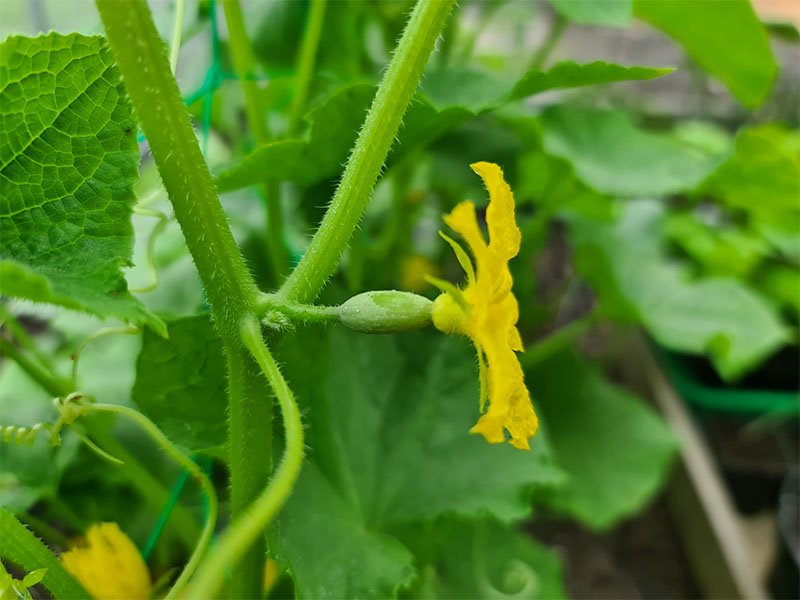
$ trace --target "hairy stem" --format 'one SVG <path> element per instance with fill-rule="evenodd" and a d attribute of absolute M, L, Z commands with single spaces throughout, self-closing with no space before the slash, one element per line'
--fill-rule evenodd
<path fill-rule="evenodd" d="M 282 460 L 268 486 L 252 505 L 225 533 L 218 541 L 214 550 L 201 565 L 197 575 L 186 592 L 186 598 L 214 597 L 223 583 L 228 565 L 236 562 L 252 542 L 270 523 L 289 497 L 299 475 L 303 459 L 304 442 L 303 427 L 299 410 L 292 392 L 264 342 L 257 319 L 253 317 L 242 322 L 242 341 L 257 362 L 269 382 L 281 408 L 286 439 L 286 447 Z"/>
<path fill-rule="evenodd" d="M 297 75 L 297 88 L 290 109 L 289 123 L 287 135 L 291 137 L 298 133 L 307 102 L 313 75 L 322 29 L 324 22 L 327 0 L 311 0 L 311 6 L 298 58 Z"/>
<path fill-rule="evenodd" d="M 361 218 L 406 110 L 417 87 L 435 43 L 453 7 L 455 0 L 419 0 L 413 11 L 390 64 L 384 76 L 355 145 L 331 204 L 305 255 L 280 290 L 280 296 L 295 302 L 310 303 L 316 298 L 327 280 L 336 271 L 340 258 Z"/>
<path fill-rule="evenodd" d="M 229 383 L 229 431 L 230 473 L 233 518 L 237 518 L 266 486 L 271 462 L 271 404 L 258 366 L 248 355 L 239 338 L 239 325 L 245 316 L 253 312 L 258 291 L 235 242 L 195 136 L 176 82 L 170 71 L 163 43 L 158 35 L 145 0 L 96 0 L 106 34 L 152 152 L 210 303 L 214 324 L 223 341 L 227 359 Z M 258 597 L 261 592 L 265 554 L 265 538 L 258 532 L 244 562 L 233 568 L 230 594 L 234 597 Z"/>
<path fill-rule="evenodd" d="M 262 294 L 258 301 L 256 314 L 263 316 L 272 311 L 276 311 L 281 313 L 293 320 L 309 323 L 321 323 L 335 321 L 339 319 L 339 306 L 327 306 L 303 304 L 295 303 L 284 300 L 278 296 L 271 294 Z"/>

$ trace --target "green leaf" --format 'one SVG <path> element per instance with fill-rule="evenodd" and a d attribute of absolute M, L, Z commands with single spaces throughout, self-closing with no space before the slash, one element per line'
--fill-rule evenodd
<path fill-rule="evenodd" d="M 32 587 L 40 583 L 43 579 L 48 569 L 37 569 L 25 575 L 22 581 L 22 585 L 26 588 Z"/>
<path fill-rule="evenodd" d="M 0 111 L 0 174 L 3 180 L 3 194 L 0 203 L 0 277 L 2 294 L 40 302 L 52 303 L 101 316 L 146 324 L 163 333 L 165 326 L 130 294 L 120 268 L 130 265 L 133 237 L 130 215 L 135 199 L 132 187 L 138 175 L 139 154 L 136 139 L 136 123 L 111 56 L 102 38 L 53 34 L 36 38 L 10 37 L 0 46 L 0 93 L 4 98 Z"/>
<path fill-rule="evenodd" d="M 551 4 L 558 13 L 570 21 L 582 25 L 590 25 L 624 27 L 628 25 L 632 17 L 633 9 L 633 0 L 550 0 Z"/>
<path fill-rule="evenodd" d="M 660 248 L 664 227 L 664 212 L 662 207 L 651 201 L 638 201 L 623 206 L 618 222 L 606 223 L 573 217 L 570 227 L 570 236 L 576 250 L 576 266 L 596 292 L 609 315 L 622 320 L 640 322 L 659 343 L 675 351 L 699 354 L 708 353 L 717 371 L 726 380 L 736 379 L 753 368 L 788 341 L 788 333 L 772 306 L 739 280 L 728 278 L 711 278 L 691 281 L 681 267 L 670 263 Z"/>
<path fill-rule="evenodd" d="M 306 330 L 296 339 L 284 343 L 280 355 L 299 400 L 311 403 L 305 408 L 310 418 L 308 441 L 313 461 L 331 489 L 319 495 L 334 495 L 337 500 L 311 501 L 300 492 L 293 495 L 279 520 L 281 557 L 287 561 L 300 589 L 306 597 L 326 597 L 326 586 L 338 581 L 349 587 L 337 590 L 338 597 L 351 597 L 370 583 L 361 581 L 361 570 L 338 572 L 343 548 L 358 548 L 362 528 L 381 535 L 394 524 L 434 519 L 445 514 L 472 516 L 489 513 L 503 520 L 519 519 L 530 513 L 533 490 L 558 484 L 562 474 L 550 464 L 543 436 L 534 437 L 532 452 L 517 451 L 509 445 L 491 445 L 467 432 L 478 418 L 479 390 L 475 353 L 464 339 L 453 339 L 431 332 L 385 336 L 363 336 L 336 327 L 324 336 L 317 330 Z M 347 506 L 347 519 L 357 518 L 356 539 L 341 538 L 333 545 L 319 544 L 305 525 L 309 520 L 337 521 Z M 381 561 L 395 555 L 395 573 L 404 572 L 397 554 L 385 549 Z M 407 580 L 397 576 L 395 586 Z"/>
<path fill-rule="evenodd" d="M 56 556 L 35 536 L 10 513 L 0 506 L 0 529 L 3 533 L 3 542 L 0 546 L 0 558 L 15 564 L 28 571 L 44 568 L 46 571 L 42 580 L 43 585 L 58 599 L 68 599 L 89 598 L 89 594 L 82 587 L 64 568 Z"/>
<path fill-rule="evenodd" d="M 502 80 L 488 73 L 464 69 L 443 69 L 429 73 L 404 119 L 404 124 L 389 158 L 391 164 L 480 113 L 529 96 L 547 91 L 629 80 L 644 80 L 663 76 L 672 70 L 643 67 L 625 67 L 598 61 L 584 65 L 568 62 L 560 63 L 548 70 L 531 70 L 516 82 Z M 285 140 L 262 146 L 243 159 L 240 164 L 219 174 L 216 184 L 223 192 L 266 181 L 291 181 L 304 185 L 309 185 L 338 174 L 346 160 L 376 88 L 367 84 L 357 84 L 338 91 L 306 117 L 311 125 L 308 140 Z"/>
<path fill-rule="evenodd" d="M 540 545 L 529 535 L 519 532 L 512 527 L 484 517 L 478 520 L 442 519 L 431 525 L 427 524 L 402 529 L 399 534 L 416 552 L 420 566 L 420 576 L 408 597 L 452 599 L 477 598 L 503 598 L 555 600 L 567 598 L 561 563 L 557 554 Z"/>
<path fill-rule="evenodd" d="M 800 268 L 781 265 L 772 265 L 764 271 L 760 278 L 760 282 L 763 287 L 764 291 L 768 294 L 780 304 L 793 311 L 796 315 L 800 315 Z"/>
<path fill-rule="evenodd" d="M 394 539 L 370 528 L 357 509 L 346 501 L 314 465 L 306 464 L 303 469 L 290 501 L 282 510 L 279 518 L 270 535 L 271 549 L 277 559 L 288 563 L 296 581 L 298 597 L 323 599 L 356 598 L 394 598 L 399 587 L 408 583 L 414 574 L 413 557 L 407 548 Z"/>
<path fill-rule="evenodd" d="M 800 149 L 797 145 L 798 131 L 793 131 L 776 124 L 763 124 L 741 129 L 738 134 L 733 154 L 713 174 L 703 187 L 703 191 L 716 197 L 730 207 L 743 210 L 762 220 L 782 221 L 781 215 L 788 213 L 796 221 L 800 214 L 798 200 L 800 176 Z"/>
<path fill-rule="evenodd" d="M 636 0 L 634 6 L 635 15 L 672 38 L 703 68 L 719 79 L 744 106 L 751 108 L 761 105 L 767 97 L 774 81 L 778 68 L 772 53 L 767 33 L 748 0 L 706 0 L 694 2 L 683 2 L 672 0 Z"/>
<path fill-rule="evenodd" d="M 545 112 L 542 118 L 544 148 L 550 154 L 564 159 L 572 164 L 578 177 L 598 192 L 621 197 L 660 196 L 678 193 L 693 189 L 708 176 L 719 163 L 720 157 L 703 151 L 690 144 L 678 140 L 667 134 L 650 132 L 637 127 L 626 113 L 619 111 L 599 111 L 556 107 Z"/>
<path fill-rule="evenodd" d="M 136 364 L 136 379 L 132 392 L 133 401 L 172 441 L 192 451 L 215 449 L 223 445 L 226 438 L 226 372 L 222 344 L 207 315 L 182 318 L 168 322 L 169 339 L 165 339 L 148 331 L 144 332 L 141 351 Z"/>
<path fill-rule="evenodd" d="M 665 423 L 639 398 L 607 382 L 599 371 L 569 348 L 526 369 L 528 381 L 552 444 L 556 461 L 570 475 L 566 484 L 543 496 L 544 503 L 596 529 L 608 528 L 622 518 L 633 514 L 646 504 L 661 487 L 676 448 L 676 443 Z"/>
<path fill-rule="evenodd" d="M 427 75 L 422 84 L 421 91 L 434 107 L 440 110 L 457 107 L 465 108 L 474 114 L 499 107 L 510 102 L 548 91 L 635 80 L 649 80 L 669 74 L 674 69 L 634 66 L 630 67 L 599 61 L 581 65 L 573 61 L 563 61 L 546 70 L 536 69 L 529 70 L 515 82 L 502 79 L 490 73 L 463 68 L 452 68 L 435 70 Z"/>

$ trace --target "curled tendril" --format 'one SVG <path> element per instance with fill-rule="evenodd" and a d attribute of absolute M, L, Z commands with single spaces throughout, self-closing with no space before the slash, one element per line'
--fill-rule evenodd
<path fill-rule="evenodd" d="M 77 387 L 78 383 L 78 371 L 79 361 L 82 353 L 88 345 L 98 339 L 109 335 L 124 334 L 134 335 L 141 332 L 140 328 L 133 326 L 122 326 L 118 327 L 110 327 L 101 329 L 86 337 L 80 344 L 72 356 L 73 363 L 71 376 L 73 385 Z"/>
<path fill-rule="evenodd" d="M 159 282 L 157 269 L 155 259 L 155 244 L 158 238 L 163 232 L 169 222 L 169 217 L 164 213 L 160 211 L 144 208 L 140 205 L 134 208 L 134 214 L 152 217 L 160 219 L 149 235 L 147 243 L 146 262 L 151 275 L 151 283 L 138 288 L 131 288 L 130 291 L 134 293 L 145 293 L 150 292 L 156 289 Z"/>
<path fill-rule="evenodd" d="M 488 538 L 487 523 L 480 522 L 476 524 L 473 540 L 473 559 L 476 581 L 482 597 L 491 600 L 513 600 L 537 597 L 540 585 L 540 580 L 534 568 L 519 559 L 513 559 L 507 562 L 503 569 L 502 576 L 502 587 L 506 590 L 515 590 L 509 592 L 497 588 L 491 581 L 487 571 L 487 560 L 484 552 Z"/>
<path fill-rule="evenodd" d="M 82 392 L 76 391 L 63 398 L 53 398 L 53 405 L 59 416 L 55 423 L 41 422 L 31 426 L 0 425 L 0 439 L 3 443 L 32 446 L 35 442 L 36 436 L 40 431 L 46 431 L 49 435 L 51 446 L 57 446 L 61 445 L 61 432 L 65 426 L 69 426 L 88 448 L 103 458 L 117 464 L 124 463 L 95 444 L 75 423 L 78 418 L 86 414 L 91 410 L 90 405 L 95 400 Z"/>

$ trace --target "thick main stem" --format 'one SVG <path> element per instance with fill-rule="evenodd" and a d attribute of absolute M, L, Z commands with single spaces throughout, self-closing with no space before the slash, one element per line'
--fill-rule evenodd
<path fill-rule="evenodd" d="M 302 420 L 293 394 L 264 342 L 258 321 L 254 316 L 243 321 L 241 330 L 243 343 L 260 366 L 278 401 L 283 417 L 286 445 L 283 457 L 269 485 L 249 508 L 218 541 L 213 553 L 204 560 L 186 594 L 187 598 L 214 597 L 222 584 L 227 566 L 231 562 L 236 562 L 257 535 L 272 521 L 291 494 L 300 472 L 303 460 L 304 440 Z"/>
<path fill-rule="evenodd" d="M 419 0 L 413 11 L 390 64 L 380 85 L 330 206 L 304 257 L 279 291 L 280 296 L 295 302 L 308 303 L 315 299 L 330 276 L 336 271 L 340 258 L 361 218 L 406 110 L 416 89 L 436 41 L 456 0 Z"/>
<path fill-rule="evenodd" d="M 229 445 L 232 509 L 235 520 L 267 485 L 271 462 L 271 404 L 265 383 L 257 365 L 248 355 L 239 338 L 239 325 L 243 318 L 254 311 L 257 289 L 235 242 L 195 136 L 176 82 L 170 71 L 163 42 L 159 37 L 146 2 L 142 0 L 96 0 L 111 48 L 146 137 L 209 300 L 215 326 L 223 340 L 229 369 Z M 265 544 L 263 535 L 258 535 L 242 563 L 233 568 L 230 597 L 259 597 L 262 585 Z"/>

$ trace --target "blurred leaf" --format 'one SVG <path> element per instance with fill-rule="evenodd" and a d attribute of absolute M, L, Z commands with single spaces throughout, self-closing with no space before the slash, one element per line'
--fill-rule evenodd
<path fill-rule="evenodd" d="M 490 73 L 468 69 L 439 69 L 428 73 L 423 81 L 421 90 L 434 106 L 440 109 L 452 106 L 460 106 L 474 113 L 493 109 L 509 102 L 556 89 L 566 89 L 625 81 L 654 79 L 671 73 L 674 69 L 633 66 L 625 66 L 599 61 L 586 64 L 579 64 L 573 61 L 563 61 L 546 70 L 536 69 L 529 70 L 515 82 L 502 79 Z"/>
<path fill-rule="evenodd" d="M 0 278 L 2 294 L 39 302 L 52 303 L 104 317 L 112 316 L 135 323 L 146 324 L 163 333 L 165 326 L 130 294 L 120 268 L 130 264 L 134 234 L 129 217 L 135 200 L 133 185 L 138 176 L 139 155 L 136 140 L 136 122 L 111 56 L 102 38 L 53 34 L 36 38 L 10 37 L 0 45 L 0 92 L 4 98 L 0 112 L 4 134 L 0 143 L 0 170 L 4 182 L 0 211 Z"/>
<path fill-rule="evenodd" d="M 772 306 L 743 283 L 732 278 L 713 278 L 691 281 L 680 267 L 670 263 L 660 248 L 664 223 L 663 209 L 653 202 L 640 201 L 625 204 L 617 223 L 606 223 L 573 217 L 570 227 L 570 235 L 576 251 L 576 266 L 598 295 L 605 311 L 616 319 L 640 322 L 659 343 L 672 350 L 697 354 L 708 353 L 716 369 L 724 380 L 734 380 L 753 368 L 787 342 L 788 333 Z"/>
<path fill-rule="evenodd" d="M 306 118 L 310 123 L 309 140 L 283 140 L 263 145 L 242 160 L 239 165 L 221 173 L 216 179 L 219 189 L 223 192 L 266 181 L 290 181 L 304 185 L 309 185 L 339 172 L 343 161 L 353 144 L 364 117 L 366 107 L 374 95 L 375 87 L 365 84 L 359 84 L 342 89 L 335 93 L 324 103 L 310 112 Z"/>
<path fill-rule="evenodd" d="M 773 265 L 766 269 L 760 278 L 760 282 L 763 287 L 764 291 L 782 305 L 791 309 L 795 314 L 800 315 L 800 270 L 796 267 L 790 267 L 782 265 Z"/>
<path fill-rule="evenodd" d="M 667 426 L 640 398 L 607 382 L 597 368 L 569 349 L 526 368 L 527 381 L 546 427 L 557 462 L 569 474 L 568 483 L 542 496 L 544 503 L 579 520 L 593 528 L 604 529 L 641 509 L 661 487 L 668 473 L 668 468 L 676 448 L 676 443 Z"/>
<path fill-rule="evenodd" d="M 778 68 L 771 50 L 767 33 L 748 0 L 708 0 L 689 2 L 669 0 L 636 0 L 634 6 L 635 15 L 672 38 L 702 67 L 720 80 L 745 107 L 752 108 L 761 105 L 767 97 L 774 81 Z"/>
<path fill-rule="evenodd" d="M 420 575 L 408 597 L 451 599 L 480 598 L 502 598 L 554 600 L 567 598 L 561 562 L 557 554 L 536 542 L 532 537 L 509 526 L 490 519 L 483 518 L 472 521 L 457 519 L 440 519 L 436 523 L 406 528 L 400 531 L 401 538 L 415 549 L 420 567 Z"/>
<path fill-rule="evenodd" d="M 590 25 L 624 27 L 628 25 L 632 17 L 633 9 L 633 0 L 549 0 L 556 11 L 568 20 L 581 25 Z"/>
<path fill-rule="evenodd" d="M 207 315 L 177 319 L 168 323 L 169 340 L 145 331 L 136 367 L 137 374 L 132 393 L 133 401 L 172 441 L 192 451 L 206 450 L 224 445 L 226 437 L 226 413 L 227 383 L 222 345 Z"/>
<path fill-rule="evenodd" d="M 717 197 L 729 206 L 753 213 L 760 219 L 781 222 L 783 213 L 790 212 L 797 222 L 800 218 L 800 151 L 798 145 L 798 132 L 786 129 L 776 124 L 764 124 L 744 128 L 738 133 L 733 154 L 716 170 L 703 187 L 704 191 Z"/>
<path fill-rule="evenodd" d="M 702 267 L 704 274 L 738 277 L 747 277 L 761 261 L 769 255 L 769 248 L 760 236 L 740 228 L 714 226 L 701 222 L 695 215 L 687 213 L 675 213 L 668 216 L 665 223 L 665 233 Z"/>
<path fill-rule="evenodd" d="M 546 91 L 627 80 L 651 79 L 667 74 L 671 70 L 642 67 L 626 67 L 600 62 L 583 65 L 565 61 L 546 71 L 533 70 L 526 73 L 518 82 L 503 81 L 487 73 L 463 69 L 443 69 L 426 75 L 422 89 L 410 106 L 388 162 L 395 163 L 413 150 L 430 142 L 444 133 L 481 113 L 515 100 Z M 311 124 L 309 140 L 284 140 L 262 146 L 243 159 L 240 164 L 221 173 L 217 178 L 217 184 L 222 192 L 269 180 L 291 181 L 304 185 L 309 185 L 338 174 L 345 163 L 375 92 L 375 88 L 367 84 L 356 84 L 336 92 L 323 104 L 308 114 L 307 118 Z"/>
<path fill-rule="evenodd" d="M 391 524 L 432 519 L 445 514 L 472 516 L 489 513 L 504 521 L 521 518 L 530 512 L 530 496 L 535 488 L 558 484 L 562 474 L 550 465 L 542 436 L 533 439 L 533 452 L 521 452 L 508 445 L 491 445 L 467 432 L 478 418 L 478 378 L 473 351 L 465 341 L 427 332 L 394 336 L 363 336 L 336 328 L 321 336 L 318 329 L 307 330 L 283 344 L 280 355 L 299 400 L 311 403 L 306 408 L 311 418 L 308 441 L 319 475 L 307 468 L 300 478 L 312 478 L 302 486 L 317 486 L 322 477 L 331 490 L 317 492 L 336 499 L 312 502 L 306 494 L 294 493 L 278 522 L 280 556 L 288 562 L 302 594 L 308 597 L 352 597 L 376 575 L 358 568 L 339 572 L 343 550 L 359 544 L 359 529 L 367 529 L 379 537 Z M 309 521 L 330 522 L 333 529 L 343 513 L 362 524 L 354 530 L 355 539 L 339 538 L 336 544 L 319 544 L 315 529 L 306 527 Z M 395 586 L 407 581 L 404 563 L 389 544 L 382 553 L 395 555 Z M 383 596 L 393 587 L 386 582 L 372 595 Z M 334 592 L 327 591 L 332 582 L 340 582 Z"/>
<path fill-rule="evenodd" d="M 650 132 L 637 127 L 626 113 L 618 111 L 603 111 L 555 107 L 542 115 L 544 148 L 548 153 L 566 160 L 572 164 L 578 177 L 598 192 L 621 197 L 662 196 L 691 190 L 707 177 L 720 161 L 719 157 L 708 154 L 667 134 Z"/>

